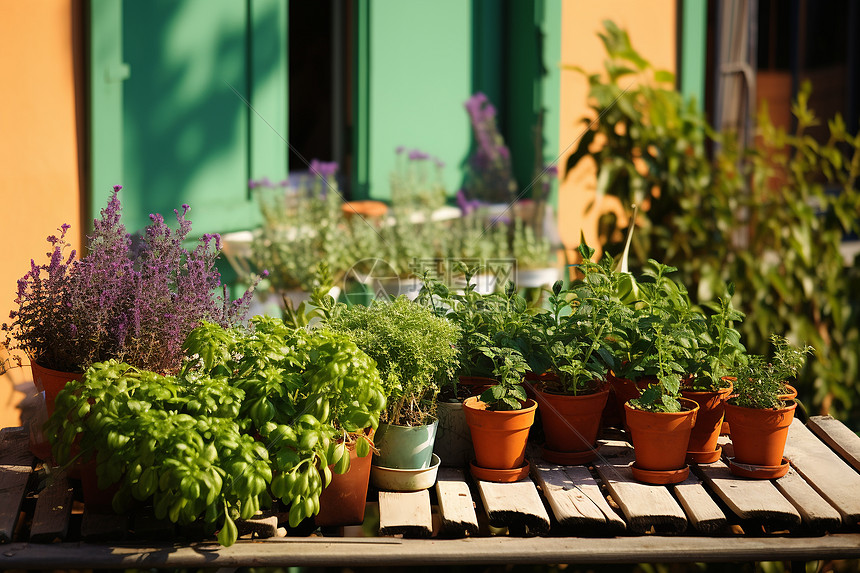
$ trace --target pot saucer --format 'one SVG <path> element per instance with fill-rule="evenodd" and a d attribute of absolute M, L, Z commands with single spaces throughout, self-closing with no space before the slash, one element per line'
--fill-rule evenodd
<path fill-rule="evenodd" d="M 511 469 L 496 469 L 484 468 L 476 465 L 474 461 L 469 463 L 472 475 L 475 479 L 480 480 L 501 483 L 507 483 L 516 482 L 528 476 L 530 469 L 530 465 L 528 461 L 524 461 L 524 465 L 520 467 Z"/>
<path fill-rule="evenodd" d="M 541 452 L 541 456 L 545 461 L 556 464 L 565 466 L 572 465 L 583 465 L 595 459 L 597 455 L 596 449 L 591 449 L 583 451 L 564 452 L 552 450 L 542 447 Z"/>
<path fill-rule="evenodd" d="M 630 466 L 634 478 L 638 481 L 650 484 L 656 485 L 675 484 L 683 481 L 689 476 L 689 466 L 674 470 L 647 470 L 637 467 L 635 462 Z"/>
<path fill-rule="evenodd" d="M 766 466 L 747 464 L 736 462 L 734 458 L 728 457 L 728 463 L 731 473 L 737 476 L 755 479 L 775 479 L 784 476 L 788 471 L 790 465 L 787 459 L 783 457 L 781 464 L 776 466 Z"/>
<path fill-rule="evenodd" d="M 686 458 L 687 463 L 692 464 L 708 464 L 716 462 L 721 458 L 722 452 L 722 448 L 718 446 L 715 451 L 706 451 L 702 452 L 698 451 L 688 451 Z"/>

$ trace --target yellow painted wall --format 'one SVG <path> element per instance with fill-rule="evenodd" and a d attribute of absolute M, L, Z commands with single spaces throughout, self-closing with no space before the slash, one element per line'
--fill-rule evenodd
<path fill-rule="evenodd" d="M 595 118 L 587 104 L 588 85 L 586 79 L 579 73 L 565 67 L 578 66 L 591 73 L 602 72 L 605 51 L 597 33 L 603 29 L 602 21 L 609 18 L 628 31 L 633 46 L 657 68 L 676 71 L 676 0 L 605 0 L 601 2 L 588 2 L 580 0 L 564 0 L 562 7 L 562 55 L 560 133 L 560 172 L 564 169 L 569 154 L 576 147 L 575 142 L 583 130 L 582 117 Z M 596 181 L 593 161 L 582 161 L 566 178 L 562 177 L 559 196 L 559 221 L 561 237 L 567 249 L 574 249 L 578 246 L 582 230 L 589 245 L 597 247 L 597 219 L 599 213 L 613 210 L 620 213 L 620 205 L 610 197 L 586 213 L 587 205 L 594 201 Z"/>
<path fill-rule="evenodd" d="M 74 81 L 73 16 L 78 6 L 73 0 L 0 0 L 0 127 L 0 255 L 0 322 L 7 322 L 15 296 L 17 280 L 27 272 L 31 257 L 42 262 L 48 249 L 46 238 L 65 222 L 72 224 L 71 241 L 77 246 L 80 242 L 80 198 Z M 0 427 L 19 424 L 16 406 L 25 395 L 20 391 L 13 391 L 13 385 L 29 392 L 30 368 L 17 368 L 0 378 Z"/>

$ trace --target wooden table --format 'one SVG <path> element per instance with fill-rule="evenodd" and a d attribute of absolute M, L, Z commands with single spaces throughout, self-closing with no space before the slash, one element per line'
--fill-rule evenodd
<path fill-rule="evenodd" d="M 5 429 L 0 436 L 0 569 L 211 567 L 268 566 L 365 566 L 439 564 L 590 563 L 789 561 L 860 559 L 860 437 L 830 417 L 812 417 L 806 427 L 796 420 L 791 428 L 785 454 L 793 466 L 787 475 L 772 482 L 734 478 L 723 461 L 694 467 L 689 480 L 675 486 L 652 486 L 635 482 L 630 474 L 631 447 L 617 436 L 601 441 L 598 460 L 588 466 L 556 466 L 542 461 L 537 453 L 531 454 L 532 476 L 511 485 L 470 480 L 461 469 L 442 469 L 434 489 L 416 493 L 370 492 L 364 526 L 286 533 L 278 514 L 265 515 L 243 526 L 248 533 L 229 549 L 158 520 L 144 510 L 130 516 L 101 515 L 91 512 L 78 501 L 77 482 L 55 473 L 46 480 L 46 471 L 27 451 L 27 436 L 19 429 Z M 721 437 L 725 455 L 731 455 L 731 441 Z"/>

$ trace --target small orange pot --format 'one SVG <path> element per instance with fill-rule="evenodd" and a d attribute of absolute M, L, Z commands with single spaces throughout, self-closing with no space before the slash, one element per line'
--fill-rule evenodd
<path fill-rule="evenodd" d="M 796 398 L 798 393 L 796 388 L 788 384 L 784 384 L 786 392 L 783 394 L 779 395 L 779 399 L 787 402 Z"/>
<path fill-rule="evenodd" d="M 355 450 L 355 444 L 349 444 L 348 449 L 350 460 L 350 466 L 348 471 L 343 474 L 334 473 L 332 465 L 332 481 L 322 492 L 319 499 L 320 509 L 319 513 L 314 517 L 314 522 L 318 526 L 353 525 L 361 524 L 364 520 L 372 457 L 370 453 L 363 457 L 359 457 Z"/>
<path fill-rule="evenodd" d="M 525 454 L 525 449 L 530 429 L 534 421 L 537 404 L 534 400 L 528 400 L 522 410 L 510 411 L 495 411 L 487 410 L 487 404 L 474 397 L 469 397 L 463 404 L 469 426 L 478 466 L 489 469 L 511 469 L 523 466 Z"/>
<path fill-rule="evenodd" d="M 702 391 L 682 390 L 681 394 L 684 398 L 694 401 L 699 407 L 695 423 L 690 436 L 688 451 L 695 452 L 712 452 L 716 450 L 718 438 L 724 417 L 725 403 L 733 388 L 731 381 L 727 381 L 730 385 L 726 388 L 722 388 L 717 391 Z"/>
<path fill-rule="evenodd" d="M 676 470 L 684 467 L 690 436 L 699 408 L 695 402 L 681 398 L 682 407 L 687 409 L 677 412 L 650 412 L 636 409 L 625 404 L 627 423 L 631 433 L 637 467 L 643 470 L 653 471 Z"/>
<path fill-rule="evenodd" d="M 736 461 L 744 464 L 773 467 L 781 465 L 789 427 L 793 419 L 797 404 L 793 403 L 782 409 L 761 409 L 740 407 L 727 402 L 725 408 L 726 418 L 731 427 L 731 436 Z"/>
<path fill-rule="evenodd" d="M 601 415 L 609 395 L 608 387 L 590 394 L 570 395 L 550 393 L 537 389 L 537 400 L 540 407 L 542 423 L 546 440 L 545 447 L 556 452 L 577 452 L 591 449 L 596 439 L 600 426 Z"/>

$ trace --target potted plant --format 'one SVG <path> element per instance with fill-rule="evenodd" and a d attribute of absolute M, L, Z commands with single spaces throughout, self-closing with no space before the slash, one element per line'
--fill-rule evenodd
<path fill-rule="evenodd" d="M 783 457 L 786 438 L 797 404 L 793 399 L 786 400 L 787 382 L 796 376 L 805 363 L 806 355 L 815 350 L 810 346 L 798 347 L 790 344 L 782 336 L 772 335 L 771 340 L 775 350 L 772 360 L 760 355 L 751 355 L 734 370 L 734 392 L 726 404 L 726 418 L 732 429 L 732 443 L 735 455 L 729 465 L 733 473 L 747 477 L 766 479 L 779 477 L 787 472 L 788 464 Z"/>
<path fill-rule="evenodd" d="M 687 459 L 693 463 L 711 463 L 721 458 L 722 450 L 717 444 L 724 418 L 725 403 L 733 389 L 733 377 L 728 374 L 744 356 L 746 350 L 740 340 L 740 334 L 732 325 L 743 320 L 744 315 L 733 308 L 731 299 L 734 293 L 734 284 L 728 282 L 726 296 L 720 298 L 718 303 L 708 303 L 712 314 L 708 315 L 706 328 L 698 334 L 698 347 L 692 359 L 687 362 L 687 375 L 682 386 L 681 395 L 697 403 L 699 408 L 688 446 Z"/>
<path fill-rule="evenodd" d="M 351 466 L 350 443 L 360 458 L 369 459 L 372 431 L 385 404 L 382 383 L 373 362 L 344 335 L 321 329 L 295 329 L 274 318 L 258 316 L 252 319 L 252 328 L 224 328 L 207 322 L 191 332 L 184 345 L 189 357 L 178 374 L 166 376 L 113 361 L 93 365 L 82 382 L 71 384 L 58 396 L 58 408 L 49 423 L 58 431 L 54 450 L 58 460 L 67 464 L 75 456 L 72 446 L 79 439 L 81 451 L 96 453 L 98 488 L 118 485 L 112 495 L 113 509 L 122 510 L 132 499 L 153 501 L 157 517 L 185 524 L 200 518 L 211 529 L 220 529 L 219 541 L 227 546 L 235 540 L 235 518 L 249 518 L 275 498 L 288 505 L 291 527 L 320 511 L 320 495 L 337 474 L 347 473 Z M 349 493 L 360 504 L 345 517 L 347 523 L 362 520 L 368 477 L 366 470 L 357 490 Z M 85 493 L 98 489 L 85 486 Z"/>
<path fill-rule="evenodd" d="M 478 396 L 469 397 L 462 403 L 474 447 L 476 460 L 471 465 L 472 475 L 477 479 L 488 481 L 507 482 L 517 481 L 528 475 L 530 467 L 525 458 L 525 449 L 530 429 L 534 421 L 537 404 L 534 400 L 528 398 L 522 385 L 523 378 L 529 365 L 518 349 L 504 347 L 484 347 L 480 349 L 494 363 L 493 374 L 496 383 Z"/>
<path fill-rule="evenodd" d="M 183 360 L 182 344 L 187 334 L 203 319 L 227 326 L 241 322 L 248 307 L 253 286 L 237 301 L 231 303 L 215 265 L 221 247 L 218 235 L 204 235 L 194 250 L 189 252 L 183 246 L 191 230 L 191 221 L 186 218 L 190 208 L 184 204 L 181 212 L 175 211 L 179 229 L 172 230 L 158 214 L 151 215 L 151 224 L 137 237 L 130 236 L 120 222 L 122 207 L 118 194 L 122 187 L 117 185 L 88 238 L 88 254 L 79 260 L 65 238 L 69 225 L 62 225 L 59 236 L 48 237 L 51 246 L 50 263 L 40 265 L 32 264 L 30 270 L 18 283 L 17 309 L 11 313 L 12 323 L 2 325 L 6 349 L 21 349 L 29 356 L 38 391 L 44 390 L 48 416 L 53 410 L 55 397 L 69 379 L 80 379 L 90 364 L 116 358 L 138 367 L 164 373 L 176 373 Z"/>
<path fill-rule="evenodd" d="M 624 404 L 626 424 L 630 432 L 636 458 L 632 470 L 636 479 L 650 483 L 676 483 L 684 480 L 690 471 L 685 461 L 690 435 L 698 410 L 698 404 L 680 397 L 681 380 L 688 375 L 682 364 L 692 356 L 696 346 L 695 333 L 701 331 L 704 317 L 691 306 L 685 287 L 665 276 L 676 269 L 649 259 L 651 267 L 637 284 L 639 302 L 635 304 L 635 320 L 627 330 L 630 343 L 627 369 L 649 376 L 649 382 L 638 397 L 629 400 Z"/>
<path fill-rule="evenodd" d="M 441 317 L 436 316 L 428 309 L 401 296 L 389 302 L 375 301 L 368 307 L 339 304 L 327 309 L 323 323 L 333 330 L 347 335 L 376 362 L 384 384 L 387 402 L 376 437 L 377 450 L 374 457 L 374 466 L 398 470 L 426 470 L 439 465 L 432 455 L 437 423 L 435 412 L 436 398 L 440 381 L 452 375 L 456 368 L 457 360 L 455 345 L 459 336 L 459 329 L 452 323 Z"/>
<path fill-rule="evenodd" d="M 498 352 L 505 348 L 513 349 L 522 357 L 533 358 L 539 356 L 533 349 L 534 335 L 531 314 L 523 298 L 519 296 L 511 283 L 507 284 L 504 292 L 481 293 L 472 279 L 481 267 L 462 268 L 467 286 L 463 291 L 452 289 L 437 280 L 425 279 L 425 286 L 417 301 L 458 326 L 461 334 L 457 343 L 458 367 L 454 376 L 444 382 L 440 394 L 438 408 L 440 424 L 437 451 L 445 464 L 464 467 L 473 459 L 474 453 L 462 403 L 464 399 L 481 393 L 495 384 L 494 374 Z"/>
<path fill-rule="evenodd" d="M 311 293 L 317 285 L 315 281 L 315 270 L 319 262 L 326 263 L 334 276 L 334 284 L 339 284 L 351 262 L 348 256 L 347 223 L 343 217 L 341 196 L 338 190 L 336 178 L 337 164 L 311 160 L 309 172 L 299 177 L 296 181 L 286 180 L 276 185 L 267 179 L 250 182 L 263 218 L 263 224 L 254 231 L 251 246 L 251 267 L 269 272 L 264 286 L 286 306 L 296 307 L 302 302 L 308 301 Z M 332 294 L 337 297 L 339 290 Z"/>
<path fill-rule="evenodd" d="M 622 332 L 619 326 L 628 323 L 631 311 L 617 296 L 617 274 L 608 272 L 608 267 L 591 261 L 594 251 L 584 243 L 579 246 L 582 263 L 576 266 L 583 276 L 564 291 L 560 280 L 554 284 L 549 299 L 549 311 L 536 316 L 537 335 L 544 341 L 541 345 L 549 365 L 549 373 L 538 382 L 537 395 L 546 440 L 542 455 L 547 461 L 567 465 L 586 463 L 596 456 L 594 445 L 600 426 L 601 417 L 609 394 L 606 378 L 610 356 L 607 341 L 616 337 Z"/>

